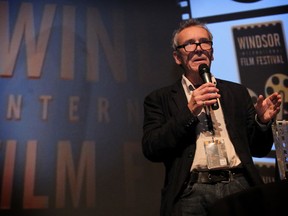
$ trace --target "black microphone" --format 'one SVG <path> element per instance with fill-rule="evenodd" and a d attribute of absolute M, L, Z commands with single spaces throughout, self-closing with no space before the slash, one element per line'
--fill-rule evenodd
<path fill-rule="evenodd" d="M 198 68 L 200 76 L 204 82 L 205 83 L 211 82 L 212 83 L 211 75 L 210 70 L 208 66 L 209 65 L 204 64 L 200 64 Z M 211 105 L 211 106 L 213 110 L 216 110 L 220 107 L 219 106 L 218 102 L 215 103 Z"/>

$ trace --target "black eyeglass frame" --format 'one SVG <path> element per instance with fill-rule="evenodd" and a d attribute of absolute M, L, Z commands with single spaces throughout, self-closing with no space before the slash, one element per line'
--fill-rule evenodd
<path fill-rule="evenodd" d="M 185 48 L 183 49 L 187 52 L 194 52 L 197 48 L 199 45 L 201 49 L 204 50 L 208 50 L 212 49 L 213 45 L 213 41 L 203 41 L 201 42 L 196 43 L 198 42 L 188 42 L 184 44 L 177 46 L 176 49 L 177 50 L 181 48 Z M 207 42 L 211 43 L 211 48 L 207 49 L 203 49 L 201 45 L 203 43 L 207 43 Z M 187 45 L 191 45 L 193 44 L 197 45 L 196 46 L 194 50 L 192 51 L 187 51 L 186 48 Z"/>

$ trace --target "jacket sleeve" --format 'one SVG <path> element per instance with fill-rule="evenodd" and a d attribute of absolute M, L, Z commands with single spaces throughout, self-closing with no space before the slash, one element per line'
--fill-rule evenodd
<path fill-rule="evenodd" d="M 269 124 L 265 131 L 257 122 L 255 118 L 256 116 L 256 111 L 251 97 L 246 87 L 240 84 L 221 80 L 218 82 L 221 95 L 220 99 L 227 130 L 228 130 L 229 136 L 234 146 L 237 153 L 241 159 L 241 161 L 252 161 L 251 157 L 263 157 L 267 155 L 271 150 L 273 143 L 273 137 L 272 130 Z"/>
<path fill-rule="evenodd" d="M 143 126 L 142 149 L 145 157 L 152 161 L 157 162 L 161 162 L 172 157 L 177 157 L 182 151 L 185 146 L 188 145 L 187 141 L 187 137 L 191 137 L 193 140 L 193 133 L 191 133 L 199 121 L 197 117 L 193 116 L 187 106 L 187 102 L 183 104 L 183 105 L 180 109 L 176 109 L 173 104 L 169 90 L 159 90 L 155 91 L 146 97 L 144 101 L 144 121 Z"/>
<path fill-rule="evenodd" d="M 245 87 L 247 98 L 247 122 L 248 128 L 247 126 L 247 131 L 249 139 L 249 145 L 251 153 L 253 157 L 263 157 L 267 155 L 271 150 L 273 143 L 273 135 L 272 131 L 271 124 L 268 124 L 266 128 L 263 129 L 256 120 L 256 111 L 251 99 L 251 98 L 246 88 Z"/>

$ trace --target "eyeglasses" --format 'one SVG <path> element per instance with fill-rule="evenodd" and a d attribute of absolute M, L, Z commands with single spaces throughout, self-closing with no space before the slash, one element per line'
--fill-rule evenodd
<path fill-rule="evenodd" d="M 192 52 L 196 50 L 199 45 L 202 50 L 210 50 L 212 48 L 213 42 L 211 41 L 205 41 L 197 43 L 195 42 L 189 42 L 182 45 L 177 46 L 176 49 L 185 48 L 183 49 L 187 52 Z"/>

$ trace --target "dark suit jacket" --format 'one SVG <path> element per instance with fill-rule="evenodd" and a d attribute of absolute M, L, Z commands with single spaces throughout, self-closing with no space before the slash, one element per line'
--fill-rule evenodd
<path fill-rule="evenodd" d="M 194 156 L 196 147 L 196 139 L 195 128 L 199 121 L 197 117 L 193 116 L 187 106 L 187 101 L 180 79 L 175 84 L 152 92 L 144 99 L 144 118 L 142 147 L 145 157 L 154 162 L 163 162 L 165 166 L 165 181 L 162 189 L 161 204 L 161 216 L 169 216 L 188 176 Z M 273 143 L 273 137 L 271 127 L 266 131 L 261 130 L 255 119 L 255 109 L 246 87 L 236 83 L 217 79 L 217 86 L 221 95 L 220 102 L 222 106 L 225 121 L 230 138 L 239 157 L 244 168 L 246 169 L 251 185 L 256 185 L 263 184 L 262 178 L 254 164 L 251 156 L 258 157 L 266 156 L 271 150 Z"/>

